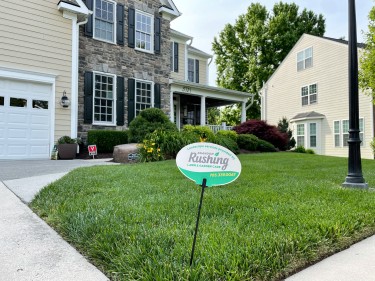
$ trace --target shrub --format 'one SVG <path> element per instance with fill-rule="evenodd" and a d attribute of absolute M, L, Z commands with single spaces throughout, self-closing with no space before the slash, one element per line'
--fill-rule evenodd
<path fill-rule="evenodd" d="M 113 152 L 113 150 L 114 146 L 128 143 L 128 131 L 122 131 L 102 130 L 92 130 L 88 131 L 88 137 L 87 141 L 89 145 L 94 143 L 97 147 L 97 151 L 103 153 L 109 153 Z"/>
<path fill-rule="evenodd" d="M 133 142 L 138 142 L 138 143 L 142 142 L 146 135 L 153 132 L 157 129 L 167 131 L 177 131 L 177 128 L 175 124 L 171 122 L 163 111 L 157 108 L 147 108 L 149 109 L 142 110 L 138 116 L 129 124 L 129 140 Z"/>
<path fill-rule="evenodd" d="M 288 142 L 287 149 L 289 150 L 294 147 L 295 147 L 296 142 L 294 138 L 292 136 L 292 132 L 289 128 L 289 122 L 288 122 L 286 117 L 284 117 L 280 120 L 279 121 L 277 127 L 280 132 L 285 133 L 287 134 L 288 138 Z"/>
<path fill-rule="evenodd" d="M 372 150 L 374 155 L 375 155 L 375 138 L 372 138 L 374 139 L 370 142 L 370 146 Z"/>
<path fill-rule="evenodd" d="M 268 125 L 265 121 L 257 120 L 249 120 L 239 125 L 234 127 L 234 130 L 239 134 L 252 134 L 256 136 L 260 139 L 264 140 L 270 143 L 275 147 L 281 150 L 286 150 L 288 143 L 288 135 L 279 131 L 275 126 Z"/>
<path fill-rule="evenodd" d="M 156 130 L 154 133 L 148 134 L 141 144 L 139 146 L 140 161 L 143 162 L 151 162 L 164 160 L 164 158 L 160 148 L 159 142 L 160 142 L 158 134 Z"/>
<path fill-rule="evenodd" d="M 234 153 L 237 154 L 239 153 L 239 148 L 237 144 L 232 138 L 222 135 L 218 134 L 220 135 L 213 136 L 215 137 L 209 141 L 211 142 L 220 145 L 228 149 Z"/>
<path fill-rule="evenodd" d="M 315 154 L 315 151 L 311 149 L 307 149 L 305 150 L 307 154 Z"/>
<path fill-rule="evenodd" d="M 294 151 L 294 152 L 301 153 L 306 153 L 306 148 L 305 150 L 304 146 L 300 145 L 301 146 L 297 146 L 295 150 Z"/>
<path fill-rule="evenodd" d="M 64 136 L 60 137 L 57 141 L 57 144 L 72 144 L 79 143 L 79 139 L 74 139 L 68 136 Z"/>
<path fill-rule="evenodd" d="M 189 132 L 195 134 L 198 138 L 199 139 L 196 141 L 200 141 L 200 138 L 204 136 L 206 139 L 206 141 L 210 141 L 211 142 L 215 135 L 214 134 L 210 129 L 210 128 L 205 126 L 201 126 L 185 125 L 183 128 L 183 132 Z"/>
<path fill-rule="evenodd" d="M 258 147 L 259 141 L 259 139 L 255 136 L 251 134 L 240 134 L 237 139 L 237 143 L 240 149 L 243 149 L 251 151 L 256 151 Z"/>
<path fill-rule="evenodd" d="M 220 135 L 231 138 L 233 140 L 236 142 L 237 142 L 237 139 L 238 135 L 235 131 L 229 130 L 219 130 L 216 134 L 216 135 Z"/>
<path fill-rule="evenodd" d="M 274 146 L 274 145 L 264 140 L 259 139 L 257 150 L 263 152 L 276 152 L 277 150 Z"/>

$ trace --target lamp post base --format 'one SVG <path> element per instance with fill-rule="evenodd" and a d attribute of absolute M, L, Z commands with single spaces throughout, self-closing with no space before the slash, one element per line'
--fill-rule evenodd
<path fill-rule="evenodd" d="M 366 189 L 368 189 L 368 184 L 364 182 L 355 182 L 355 179 L 353 182 L 353 179 L 349 177 L 347 177 L 345 181 L 342 185 L 343 187 L 348 188 Z"/>

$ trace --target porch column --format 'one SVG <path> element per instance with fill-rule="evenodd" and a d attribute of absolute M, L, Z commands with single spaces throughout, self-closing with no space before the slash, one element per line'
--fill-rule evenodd
<path fill-rule="evenodd" d="M 205 126 L 206 124 L 206 111 L 205 96 L 203 96 L 201 97 L 201 101 L 200 118 L 200 124 L 201 126 Z"/>
<path fill-rule="evenodd" d="M 241 123 L 242 123 L 246 121 L 246 101 L 244 102 L 242 102 L 241 115 Z"/>
<path fill-rule="evenodd" d="M 174 119 L 174 103 L 173 96 L 173 92 L 171 89 L 170 94 L 170 120 L 173 124 L 175 120 Z"/>

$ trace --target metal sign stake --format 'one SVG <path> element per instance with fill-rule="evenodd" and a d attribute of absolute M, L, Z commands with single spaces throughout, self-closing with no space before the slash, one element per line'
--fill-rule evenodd
<path fill-rule="evenodd" d="M 206 182 L 207 182 L 206 178 L 204 178 L 202 184 L 202 189 L 198 211 L 196 225 L 194 236 L 194 237 L 191 254 L 190 263 L 190 268 L 192 265 L 193 259 L 195 247 L 197 235 L 199 224 L 200 214 L 203 201 L 204 191 L 206 187 Z"/>

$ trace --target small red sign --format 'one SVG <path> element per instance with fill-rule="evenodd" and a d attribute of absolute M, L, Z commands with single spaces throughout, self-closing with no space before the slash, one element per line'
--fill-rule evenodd
<path fill-rule="evenodd" d="M 90 156 L 95 155 L 97 155 L 97 149 L 96 145 L 89 145 L 88 148 L 89 154 Z"/>

